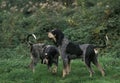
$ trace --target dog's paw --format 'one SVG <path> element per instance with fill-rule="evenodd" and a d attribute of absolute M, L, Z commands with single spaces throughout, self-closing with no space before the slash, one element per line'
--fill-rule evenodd
<path fill-rule="evenodd" d="M 52 73 L 55 74 L 57 73 L 57 68 L 55 66 L 52 70 Z"/>

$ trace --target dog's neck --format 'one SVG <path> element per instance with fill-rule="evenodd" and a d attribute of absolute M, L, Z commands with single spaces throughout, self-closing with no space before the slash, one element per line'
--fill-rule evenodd
<path fill-rule="evenodd" d="M 69 41 L 65 36 L 62 41 L 62 44 L 58 46 L 58 48 L 63 49 L 65 49 L 69 43 Z"/>
<path fill-rule="evenodd" d="M 67 45 L 69 42 L 69 40 L 65 37 L 64 36 L 62 43 L 63 44 Z"/>

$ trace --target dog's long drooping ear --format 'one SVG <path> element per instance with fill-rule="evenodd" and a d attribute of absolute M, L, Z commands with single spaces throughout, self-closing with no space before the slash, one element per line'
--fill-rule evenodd
<path fill-rule="evenodd" d="M 62 44 L 62 41 L 64 37 L 64 35 L 61 30 L 57 29 L 51 31 L 51 32 L 48 33 L 52 34 L 54 37 L 53 39 L 54 39 L 54 41 L 56 42 L 57 45 L 61 45 Z M 55 38 L 55 39 L 54 38 Z"/>

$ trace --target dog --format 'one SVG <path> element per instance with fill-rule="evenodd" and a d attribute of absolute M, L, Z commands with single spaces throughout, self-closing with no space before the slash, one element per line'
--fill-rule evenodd
<path fill-rule="evenodd" d="M 81 44 L 76 44 L 68 40 L 64 35 L 62 31 L 58 29 L 53 29 L 55 30 L 52 30 L 48 32 L 48 38 L 52 39 L 57 47 L 58 47 L 59 51 L 63 61 L 63 70 L 62 77 L 64 77 L 69 74 L 70 70 L 71 71 L 70 67 L 70 63 L 72 59 L 81 58 L 82 58 L 82 59 L 85 63 L 89 71 L 90 75 L 91 78 L 94 72 L 91 67 L 91 63 L 93 63 L 100 71 L 103 77 L 104 75 L 105 77 L 105 73 L 103 69 L 99 63 L 97 59 L 97 55 L 98 53 L 97 48 L 103 48 L 107 46 L 97 46 L 90 44 L 85 44 L 79 45 Z"/>
<path fill-rule="evenodd" d="M 42 43 L 33 44 L 29 39 L 31 36 L 35 38 L 33 39 L 36 39 L 36 36 L 33 34 L 29 34 L 27 37 L 27 41 L 30 46 L 30 50 L 31 54 L 30 57 L 31 55 L 31 62 L 29 66 L 32 70 L 34 73 L 35 71 L 35 65 L 39 62 L 37 61 L 41 60 L 41 64 L 46 64 L 49 70 L 50 70 L 50 69 L 54 63 L 55 66 L 52 71 L 54 73 L 58 72 L 57 71 L 58 63 L 59 53 L 57 47 L 52 45 L 46 45 Z"/>

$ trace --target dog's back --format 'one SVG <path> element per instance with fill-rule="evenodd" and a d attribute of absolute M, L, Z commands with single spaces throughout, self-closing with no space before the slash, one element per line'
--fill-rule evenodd
<path fill-rule="evenodd" d="M 52 45 L 47 45 L 45 49 L 44 48 L 44 53 L 48 53 L 48 55 L 51 54 L 49 55 L 54 55 L 59 53 L 57 47 Z"/>
<path fill-rule="evenodd" d="M 37 44 L 33 44 L 31 47 L 31 52 L 33 57 L 40 58 L 42 54 L 43 50 L 44 44 L 39 43 Z"/>

